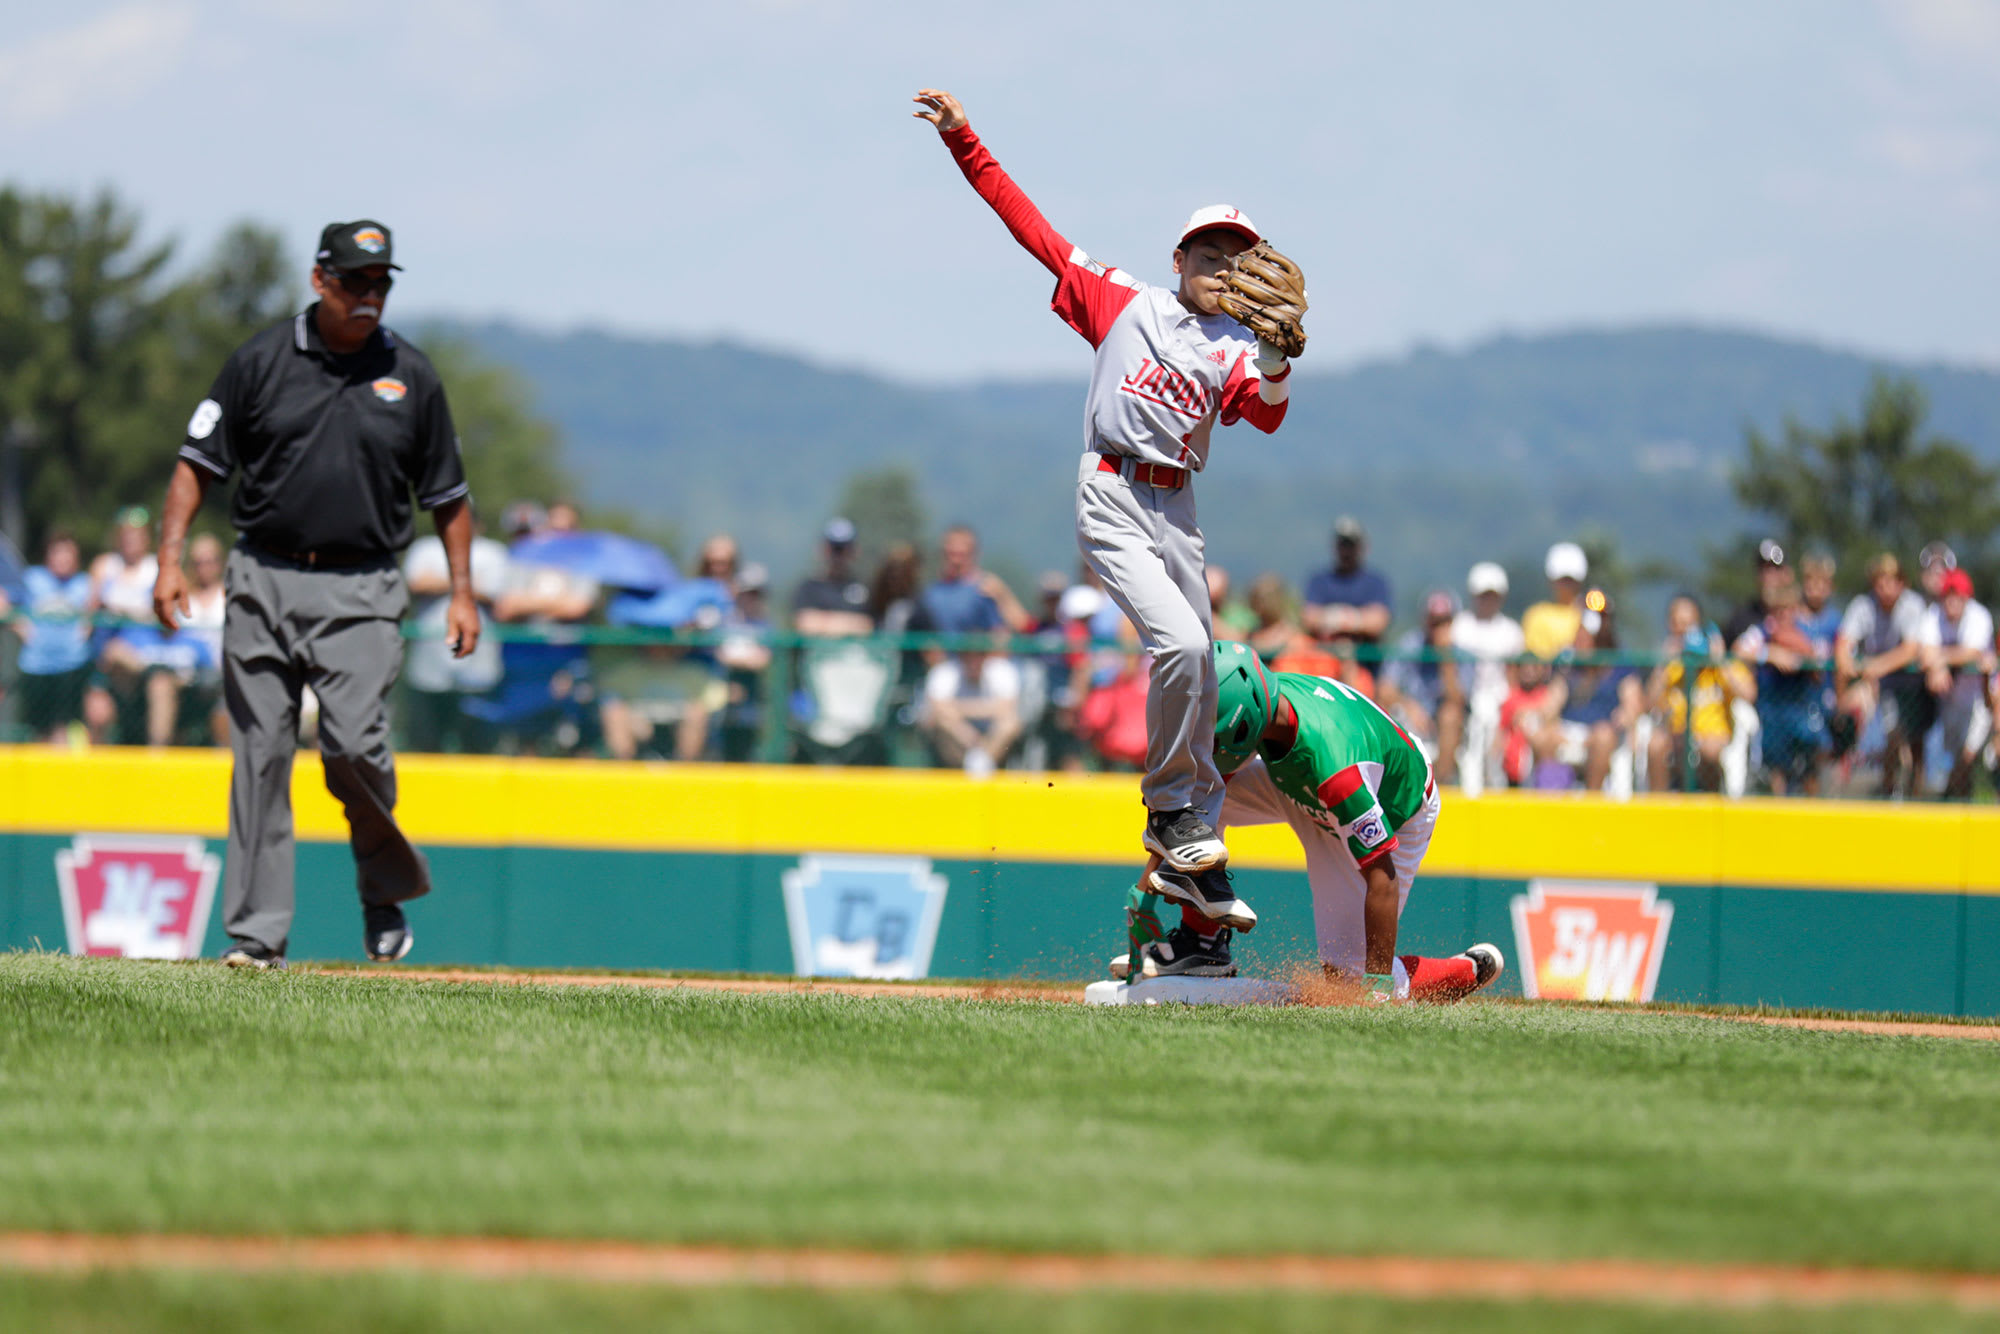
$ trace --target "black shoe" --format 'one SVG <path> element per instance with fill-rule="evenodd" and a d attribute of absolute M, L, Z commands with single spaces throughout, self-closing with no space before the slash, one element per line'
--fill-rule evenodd
<path fill-rule="evenodd" d="M 221 962 L 232 968 L 246 967 L 261 970 L 283 970 L 287 966 L 284 954 L 255 941 L 245 940 L 233 940 L 230 946 L 220 957 Z"/>
<path fill-rule="evenodd" d="M 1201 872 L 1227 864 L 1228 852 L 1217 832 L 1192 807 L 1175 811 L 1149 813 L 1142 842 L 1147 849 L 1160 855 L 1170 868 L 1183 872 Z"/>
<path fill-rule="evenodd" d="M 1148 886 L 1154 893 L 1192 907 L 1203 916 L 1236 930 L 1249 931 L 1257 924 L 1257 915 L 1251 907 L 1235 895 L 1227 870 L 1214 869 L 1191 875 L 1162 868 L 1150 875 Z"/>
<path fill-rule="evenodd" d="M 1460 957 L 1469 959 L 1475 965 L 1475 976 L 1474 991 L 1483 988 L 1499 977 L 1504 970 L 1504 957 L 1497 946 L 1487 943 L 1478 943 L 1461 952 Z"/>
<path fill-rule="evenodd" d="M 364 905 L 364 947 L 370 961 L 391 962 L 405 958 L 414 944 L 414 935 L 400 906 L 396 904 Z"/>
<path fill-rule="evenodd" d="M 1190 976 L 1233 977 L 1238 973 L 1229 950 L 1232 931 L 1226 927 L 1206 938 L 1183 925 L 1170 933 L 1165 940 L 1150 942 L 1142 948 L 1143 976 Z"/>

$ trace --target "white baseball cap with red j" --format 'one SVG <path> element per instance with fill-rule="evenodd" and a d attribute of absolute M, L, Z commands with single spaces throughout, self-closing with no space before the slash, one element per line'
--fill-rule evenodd
<path fill-rule="evenodd" d="M 1178 248 L 1184 247 L 1189 238 L 1200 232 L 1215 229 L 1231 230 L 1241 235 L 1251 244 L 1255 244 L 1262 238 L 1251 220 L 1237 208 L 1224 204 L 1205 206 L 1194 212 L 1180 234 Z"/>

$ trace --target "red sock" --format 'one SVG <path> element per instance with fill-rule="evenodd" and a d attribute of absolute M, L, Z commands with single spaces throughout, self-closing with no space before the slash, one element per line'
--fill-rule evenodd
<path fill-rule="evenodd" d="M 1458 957 L 1442 959 L 1408 955 L 1400 959 L 1410 977 L 1410 996 L 1415 999 L 1439 999 L 1454 998 L 1471 991 L 1477 980 L 1476 965 L 1469 959 Z"/>
<path fill-rule="evenodd" d="M 1222 927 L 1224 923 L 1206 917 L 1191 905 L 1182 904 L 1182 925 L 1204 937 L 1213 937 Z"/>

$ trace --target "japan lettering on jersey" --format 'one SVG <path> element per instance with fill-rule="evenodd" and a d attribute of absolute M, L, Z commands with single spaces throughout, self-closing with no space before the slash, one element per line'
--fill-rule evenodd
<path fill-rule="evenodd" d="M 1174 291 L 1152 286 L 1097 261 L 1059 235 L 995 161 L 968 126 L 943 135 L 963 173 L 1016 237 L 1058 279 L 1050 307 L 1097 350 L 1085 415 L 1085 447 L 1199 471 L 1205 465 L 1212 427 L 1246 420 L 1267 434 L 1280 426 L 1288 403 L 1277 379 L 1264 394 L 1251 360 L 1257 351 L 1255 337 L 1228 315 L 1202 316 L 1183 307 Z"/>
<path fill-rule="evenodd" d="M 1086 446 L 1099 452 L 1128 453 L 1149 461 L 1201 470 L 1205 466 L 1212 430 L 1219 417 L 1224 425 L 1271 405 L 1263 404 L 1249 360 L 1257 351 L 1254 337 L 1228 315 L 1199 316 L 1187 310 L 1173 291 L 1137 282 L 1115 268 L 1099 278 L 1091 261 L 1079 251 L 1083 264 L 1073 262 L 1059 278 L 1054 305 L 1058 313 L 1097 347 L 1085 412 Z M 1099 328 L 1104 308 L 1114 302 L 1121 308 Z"/>

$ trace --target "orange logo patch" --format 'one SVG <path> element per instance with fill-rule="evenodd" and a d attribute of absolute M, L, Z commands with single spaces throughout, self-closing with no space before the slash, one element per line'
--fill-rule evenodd
<path fill-rule="evenodd" d="M 395 403 L 401 401 L 407 393 L 407 386 L 401 380 L 391 377 L 385 377 L 373 381 L 371 388 L 377 397 L 387 403 Z"/>
<path fill-rule="evenodd" d="M 1526 894 L 1515 896 L 1511 904 L 1525 995 L 1533 998 L 1628 1001 L 1650 1001 L 1653 997 L 1673 914 L 1672 902 L 1658 899 L 1655 886 L 1590 884 L 1558 881 L 1534 881 Z"/>

